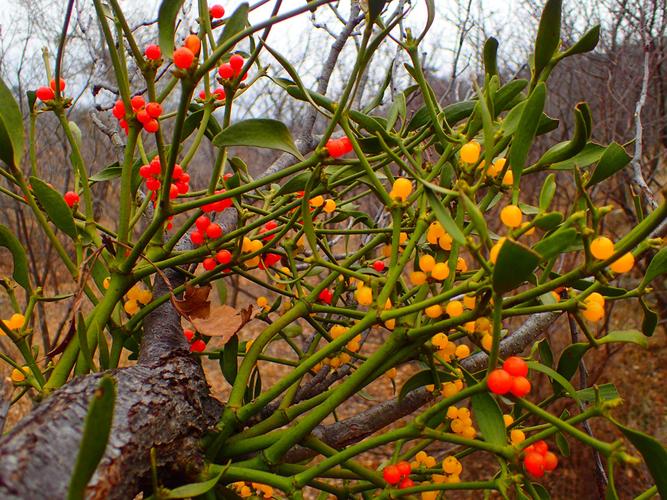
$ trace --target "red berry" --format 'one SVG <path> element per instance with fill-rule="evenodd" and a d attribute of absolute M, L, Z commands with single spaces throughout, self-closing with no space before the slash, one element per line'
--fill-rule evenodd
<path fill-rule="evenodd" d="M 523 397 L 529 393 L 531 389 L 531 385 L 527 378 L 521 376 L 517 377 L 514 377 L 511 384 L 510 392 L 516 397 Z"/>
<path fill-rule="evenodd" d="M 69 191 L 64 194 L 63 198 L 66 203 L 70 208 L 79 203 L 80 199 L 79 195 L 75 192 L 71 191 Z"/>
<path fill-rule="evenodd" d="M 345 155 L 345 150 L 344 145 L 340 139 L 329 139 L 326 144 L 326 148 L 328 152 L 331 157 L 335 158 Z"/>
<path fill-rule="evenodd" d="M 172 199 L 174 199 L 178 197 L 179 192 L 178 187 L 176 184 L 172 183 L 170 186 L 169 198 Z"/>
<path fill-rule="evenodd" d="M 233 69 L 234 70 L 234 74 L 236 75 L 240 74 L 240 72 L 243 66 L 245 61 L 243 57 L 239 54 L 235 54 L 230 57 L 229 64 Z"/>
<path fill-rule="evenodd" d="M 373 264 L 373 268 L 378 272 L 383 272 L 385 268 L 385 263 L 382 261 L 375 261 Z"/>
<path fill-rule="evenodd" d="M 524 466 L 527 472 L 534 477 L 538 478 L 544 476 L 544 458 L 541 454 L 534 452 L 530 452 L 525 455 L 524 462 Z"/>
<path fill-rule="evenodd" d="M 139 95 L 138 96 L 134 96 L 131 100 L 131 104 L 132 108 L 135 112 L 141 109 L 145 106 L 145 101 L 143 97 Z"/>
<path fill-rule="evenodd" d="M 223 232 L 221 226 L 215 223 L 211 223 L 206 229 L 206 233 L 209 238 L 211 239 L 215 239 L 221 237 Z"/>
<path fill-rule="evenodd" d="M 189 185 L 187 183 L 180 181 L 176 183 L 176 184 L 179 194 L 183 194 L 187 193 L 189 189 Z"/>
<path fill-rule="evenodd" d="M 149 102 L 146 106 L 146 111 L 151 118 L 158 118 L 162 113 L 162 108 L 160 104 L 156 102 Z"/>
<path fill-rule="evenodd" d="M 209 257 L 203 260 L 202 264 L 205 270 L 210 271 L 214 269 L 217 265 L 217 263 L 215 259 Z"/>
<path fill-rule="evenodd" d="M 185 183 L 183 184 L 188 184 L 190 180 L 190 176 L 189 174 L 184 172 L 184 173 L 181 174 L 180 178 L 180 182 Z"/>
<path fill-rule="evenodd" d="M 150 119 L 149 121 L 144 124 L 144 130 L 149 133 L 156 133 L 159 129 L 159 123 L 158 121 L 154 119 Z"/>
<path fill-rule="evenodd" d="M 226 96 L 226 94 L 223 88 L 216 88 L 213 92 L 214 95 L 217 100 L 224 100 Z"/>
<path fill-rule="evenodd" d="M 152 119 L 150 115 L 148 113 L 145 109 L 145 108 L 137 111 L 136 116 L 137 120 L 144 125 L 146 125 L 146 123 Z"/>
<path fill-rule="evenodd" d="M 179 164 L 175 164 L 172 174 L 172 179 L 176 180 L 180 179 L 183 174 L 183 170 L 181 166 Z"/>
<path fill-rule="evenodd" d="M 502 368 L 506 371 L 511 375 L 517 377 L 525 377 L 528 373 L 528 366 L 526 362 L 518 356 L 513 356 L 506 359 L 504 363 Z"/>
<path fill-rule="evenodd" d="M 346 154 L 350 152 L 353 151 L 353 146 L 351 140 L 346 136 L 340 139 L 345 155 Z"/>
<path fill-rule="evenodd" d="M 496 369 L 491 372 L 488 377 L 487 381 L 487 385 L 490 391 L 495 394 L 505 394 L 511 389 L 512 385 L 512 377 L 505 370 L 501 369 Z"/>
<path fill-rule="evenodd" d="M 151 177 L 150 166 L 151 165 L 142 165 L 139 170 L 139 174 L 142 178 L 147 179 Z"/>
<path fill-rule="evenodd" d="M 265 224 L 264 228 L 268 231 L 275 229 L 278 227 L 278 223 L 275 221 L 270 221 Z"/>
<path fill-rule="evenodd" d="M 159 190 L 161 183 L 158 179 L 152 178 L 148 178 L 146 181 L 146 188 L 151 191 L 155 191 Z"/>
<path fill-rule="evenodd" d="M 396 465 L 402 477 L 408 477 L 411 472 L 411 466 L 409 462 L 405 461 L 402 461 L 396 464 Z"/>
<path fill-rule="evenodd" d="M 125 106 L 122 100 L 118 100 L 114 105 L 112 111 L 113 116 L 119 120 L 125 117 Z"/>
<path fill-rule="evenodd" d="M 185 47 L 180 47 L 174 51 L 173 56 L 173 61 L 176 67 L 183 69 L 188 69 L 192 64 L 194 60 L 195 56 L 193 52 L 189 48 Z"/>
<path fill-rule="evenodd" d="M 234 71 L 233 67 L 228 63 L 223 63 L 218 69 L 218 73 L 221 78 L 225 79 L 229 79 L 233 77 L 235 72 Z"/>
<path fill-rule="evenodd" d="M 403 478 L 405 479 L 402 479 L 398 486 L 400 488 L 398 489 L 403 489 L 413 487 L 415 483 L 412 479 L 408 478 Z"/>
<path fill-rule="evenodd" d="M 66 87 L 66 83 L 63 79 L 59 79 L 60 88 L 60 92 L 62 92 L 64 91 Z M 52 79 L 49 84 L 50 88 L 55 92 L 56 88 L 56 83 L 54 79 Z"/>
<path fill-rule="evenodd" d="M 184 46 L 190 50 L 195 55 L 199 53 L 201 46 L 201 41 L 197 35 L 191 34 L 186 37 L 184 41 Z"/>
<path fill-rule="evenodd" d="M 151 173 L 152 175 L 156 176 L 161 174 L 161 166 L 159 158 L 155 157 L 149 164 Z"/>
<path fill-rule="evenodd" d="M 543 440 L 539 440 L 532 445 L 534 451 L 544 456 L 548 451 L 548 444 Z"/>
<path fill-rule="evenodd" d="M 189 329 L 185 329 L 183 333 L 186 338 L 188 342 L 191 342 L 194 336 L 195 332 Z"/>
<path fill-rule="evenodd" d="M 544 470 L 550 472 L 552 471 L 557 467 L 558 463 L 558 459 L 556 455 L 552 452 L 548 451 L 544 456 Z"/>
<path fill-rule="evenodd" d="M 228 250 L 224 249 L 222 249 L 216 253 L 216 258 L 219 263 L 223 265 L 226 265 L 230 263 L 232 259 L 232 255 Z"/>
<path fill-rule="evenodd" d="M 127 123 L 125 119 L 120 119 L 119 121 L 119 125 L 124 131 L 127 136 L 129 132 L 129 128 Z"/>
<path fill-rule="evenodd" d="M 193 352 L 202 352 L 206 349 L 206 345 L 204 341 L 200 339 L 193 341 L 190 347 L 190 351 Z"/>
<path fill-rule="evenodd" d="M 210 17 L 214 19 L 218 19 L 223 17 L 225 13 L 225 8 L 221 5 L 217 4 L 210 7 L 209 10 Z"/>
<path fill-rule="evenodd" d="M 211 223 L 210 219 L 206 216 L 202 215 L 196 219 L 195 224 L 198 230 L 203 233 L 210 224 Z"/>
<path fill-rule="evenodd" d="M 190 238 L 193 244 L 199 246 L 197 245 L 201 245 L 204 241 L 204 238 L 202 234 L 198 231 L 192 231 L 194 232 L 190 233 Z"/>
<path fill-rule="evenodd" d="M 383 477 L 388 484 L 393 485 L 398 483 L 401 479 L 401 475 L 396 465 L 389 465 L 383 469 Z"/>
<path fill-rule="evenodd" d="M 201 100 L 205 100 L 206 98 L 206 94 L 205 90 L 203 90 L 199 92 L 199 97 Z"/>
<path fill-rule="evenodd" d="M 37 98 L 44 102 L 52 100 L 55 98 L 55 94 L 53 90 L 49 87 L 39 87 L 36 91 L 35 93 Z"/>
<path fill-rule="evenodd" d="M 264 257 L 263 263 L 264 262 L 265 267 L 270 267 L 276 264 L 281 261 L 282 257 L 278 254 L 272 253 L 267 253 Z"/>
<path fill-rule="evenodd" d="M 320 292 L 318 296 L 319 300 L 327 304 L 331 304 L 331 303 L 333 296 L 332 292 L 328 289 L 325 289 Z"/>
<path fill-rule="evenodd" d="M 148 45 L 145 49 L 145 55 L 147 59 L 152 60 L 159 60 L 161 57 L 161 51 L 159 46 L 158 45 L 150 44 L 152 45 Z"/>

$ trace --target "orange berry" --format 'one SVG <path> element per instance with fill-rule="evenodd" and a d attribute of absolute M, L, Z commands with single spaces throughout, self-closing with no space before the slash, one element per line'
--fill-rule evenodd
<path fill-rule="evenodd" d="M 188 69 L 192 64 L 195 58 L 194 53 L 189 48 L 185 47 L 180 47 L 174 51 L 173 56 L 173 61 L 176 67 L 183 69 Z"/>
<path fill-rule="evenodd" d="M 508 170 L 503 177 L 502 182 L 503 185 L 513 185 L 514 181 L 513 176 L 513 172 L 510 170 Z"/>
<path fill-rule="evenodd" d="M 490 391 L 496 394 L 505 394 L 511 390 L 512 386 L 512 379 L 511 375 L 502 369 L 494 369 L 489 375 L 487 381 L 487 385 Z"/>
<path fill-rule="evenodd" d="M 472 164 L 477 162 L 479 158 L 481 150 L 480 144 L 475 141 L 471 141 L 462 146 L 460 150 L 460 159 L 465 163 Z"/>
<path fill-rule="evenodd" d="M 398 199 L 401 201 L 406 201 L 409 195 L 411 194 L 413 189 L 412 182 L 405 178 L 397 178 L 394 182 L 392 187 L 391 196 L 393 198 Z"/>
<path fill-rule="evenodd" d="M 598 303 L 594 302 L 585 302 L 585 308 L 582 313 L 584 318 L 592 322 L 598 322 L 604 318 L 605 311 L 603 306 Z"/>
<path fill-rule="evenodd" d="M 419 268 L 424 272 L 431 272 L 436 264 L 435 258 L 432 256 L 427 254 L 421 256 L 419 260 Z"/>
<path fill-rule="evenodd" d="M 597 292 L 594 292 L 585 298 L 584 302 L 587 303 L 596 303 L 603 307 L 604 307 L 605 303 L 605 299 L 604 298 L 601 294 Z"/>
<path fill-rule="evenodd" d="M 525 377 L 528 373 L 528 366 L 526 362 L 521 358 L 516 356 L 512 356 L 507 358 L 503 364 L 502 368 L 506 371 L 511 375 L 517 377 Z"/>
<path fill-rule="evenodd" d="M 609 238 L 602 236 L 596 238 L 591 242 L 590 247 L 591 254 L 597 259 L 601 260 L 605 260 L 612 256 L 614 252 L 614 244 Z"/>
<path fill-rule="evenodd" d="M 409 278 L 410 281 L 413 286 L 417 286 L 421 285 L 426 282 L 427 277 L 425 273 L 420 271 L 414 271 L 410 273 Z"/>
<path fill-rule="evenodd" d="M 635 260 L 633 254 L 629 252 L 627 252 L 611 264 L 610 268 L 613 272 L 618 273 L 624 273 L 629 271 L 633 268 Z"/>
<path fill-rule="evenodd" d="M 511 387 L 510 391 L 514 396 L 518 397 L 522 397 L 528 394 L 531 389 L 531 385 L 527 378 L 521 376 L 517 376 L 513 378 Z"/>
<path fill-rule="evenodd" d="M 454 300 L 456 301 L 450 301 L 446 306 L 446 312 L 451 318 L 456 317 L 462 314 L 463 312 L 463 304 L 459 301 Z"/>
<path fill-rule="evenodd" d="M 442 308 L 440 305 L 436 304 L 431 306 L 430 306 L 425 309 L 425 314 L 430 318 L 434 319 L 439 318 L 442 314 Z"/>
<path fill-rule="evenodd" d="M 506 158 L 497 158 L 487 169 L 487 175 L 492 176 L 490 177 L 495 177 L 503 170 L 506 163 Z"/>
<path fill-rule="evenodd" d="M 518 429 L 514 429 L 510 431 L 510 440 L 513 446 L 521 443 L 522 442 L 526 439 L 525 434 L 524 432 Z"/>
<path fill-rule="evenodd" d="M 521 225 L 523 216 L 521 211 L 518 206 L 514 205 L 508 205 L 501 210 L 500 217 L 501 221 L 507 226 L 511 228 L 515 228 Z"/>
<path fill-rule="evenodd" d="M 431 274 L 432 277 L 439 281 L 446 280 L 450 273 L 448 265 L 445 263 L 436 263 L 433 267 Z"/>

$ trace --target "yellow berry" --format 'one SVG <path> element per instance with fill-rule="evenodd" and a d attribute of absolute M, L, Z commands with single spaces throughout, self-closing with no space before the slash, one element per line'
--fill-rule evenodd
<path fill-rule="evenodd" d="M 464 328 L 467 333 L 472 334 L 475 332 L 475 322 L 473 321 L 469 321 L 464 324 Z"/>
<path fill-rule="evenodd" d="M 452 456 L 448 456 L 443 460 L 442 467 L 444 472 L 448 474 L 454 474 L 459 475 L 462 471 L 462 466 L 456 457 Z"/>
<path fill-rule="evenodd" d="M 513 176 L 513 172 L 509 169 L 504 175 L 502 180 L 502 184 L 505 185 L 513 185 L 514 181 Z"/>
<path fill-rule="evenodd" d="M 350 362 L 351 360 L 351 356 L 348 354 L 344 352 L 340 354 L 339 355 L 338 357 L 341 364 L 346 364 Z"/>
<path fill-rule="evenodd" d="M 506 158 L 497 158 L 487 169 L 487 175 L 492 176 L 490 177 L 495 177 L 502 171 L 504 167 L 506 162 Z"/>
<path fill-rule="evenodd" d="M 593 302 L 598 304 L 603 307 L 604 307 L 605 303 L 605 299 L 604 298 L 601 294 L 597 292 L 594 292 L 585 298 L 584 302 L 586 303 Z"/>
<path fill-rule="evenodd" d="M 361 346 L 359 342 L 355 340 L 354 340 L 350 342 L 346 346 L 348 350 L 355 353 L 359 351 Z"/>
<path fill-rule="evenodd" d="M 397 374 L 397 369 L 394 367 L 391 368 L 385 372 L 385 376 L 390 379 L 395 379 Z"/>
<path fill-rule="evenodd" d="M 467 438 L 471 439 L 475 438 L 476 434 L 477 434 L 475 429 L 471 426 L 470 426 L 463 428 L 462 435 Z"/>
<path fill-rule="evenodd" d="M 449 275 L 449 266 L 445 263 L 436 263 L 433 267 L 431 272 L 431 276 L 435 279 L 439 281 L 445 280 Z"/>
<path fill-rule="evenodd" d="M 515 228 L 521 225 L 523 216 L 518 206 L 514 205 L 508 205 L 501 210 L 500 217 L 501 221 L 507 226 L 511 228 Z"/>
<path fill-rule="evenodd" d="M 251 240 L 250 245 L 250 253 L 258 252 L 259 251 L 263 248 L 263 244 L 261 240 Z"/>
<path fill-rule="evenodd" d="M 397 178 L 394 182 L 392 188 L 391 195 L 392 197 L 401 201 L 406 201 L 408 197 L 412 192 L 413 189 L 412 182 L 405 178 Z"/>
<path fill-rule="evenodd" d="M 324 198 L 321 194 L 310 199 L 309 202 L 310 206 L 315 207 L 319 207 L 323 205 L 324 203 Z"/>
<path fill-rule="evenodd" d="M 382 254 L 385 258 L 387 258 L 391 257 L 391 246 L 389 245 L 384 245 L 381 250 Z"/>
<path fill-rule="evenodd" d="M 257 298 L 256 302 L 259 308 L 263 309 L 268 307 L 268 300 L 265 296 L 261 296 Z"/>
<path fill-rule="evenodd" d="M 463 359 L 469 356 L 470 354 L 470 350 L 468 346 L 464 344 L 463 344 L 456 346 L 455 356 L 459 359 Z"/>
<path fill-rule="evenodd" d="M 467 263 L 463 257 L 458 257 L 457 260 L 456 267 L 456 271 L 459 272 L 463 273 L 467 271 L 468 267 Z"/>
<path fill-rule="evenodd" d="M 111 279 L 111 278 L 107 276 L 107 277 L 104 278 L 103 283 L 103 287 L 104 289 L 108 289 L 110 285 Z"/>
<path fill-rule="evenodd" d="M 337 369 L 339 366 L 340 368 L 341 363 L 340 359 L 338 357 L 334 357 L 329 361 L 329 365 L 334 369 Z"/>
<path fill-rule="evenodd" d="M 252 241 L 251 239 L 247 237 L 243 237 L 242 244 L 242 252 L 245 253 L 249 253 L 252 251 L 251 248 Z"/>
<path fill-rule="evenodd" d="M 442 314 L 442 308 L 440 305 L 436 304 L 431 306 L 430 306 L 425 309 L 425 314 L 430 318 L 434 319 L 439 318 Z"/>
<path fill-rule="evenodd" d="M 455 383 L 450 382 L 446 382 L 443 386 L 442 391 L 441 391 L 443 396 L 446 397 L 450 397 L 456 395 L 460 390 Z"/>
<path fill-rule="evenodd" d="M 430 468 L 435 467 L 435 466 L 437 462 L 435 458 L 429 455 L 427 455 L 425 459 L 424 459 L 422 463 L 427 467 Z"/>
<path fill-rule="evenodd" d="M 588 320 L 592 322 L 597 322 L 604 318 L 604 308 L 599 304 L 595 302 L 588 302 L 585 304 L 585 308 L 582 314 Z"/>
<path fill-rule="evenodd" d="M 25 325 L 25 316 L 20 313 L 14 313 L 7 322 L 4 322 L 10 330 L 17 330 L 21 328 Z"/>
<path fill-rule="evenodd" d="M 633 254 L 628 252 L 612 263 L 610 267 L 613 272 L 618 273 L 624 273 L 629 271 L 633 268 L 635 260 Z"/>
<path fill-rule="evenodd" d="M 410 281 L 413 286 L 417 286 L 421 285 L 426 282 L 427 277 L 425 273 L 420 271 L 415 271 L 410 273 L 409 278 Z"/>
<path fill-rule="evenodd" d="M 139 307 L 137 301 L 135 300 L 130 299 L 125 302 L 124 307 L 125 312 L 130 315 L 134 315 L 137 311 L 138 313 Z"/>
<path fill-rule="evenodd" d="M 435 258 L 432 256 L 427 254 L 423 255 L 419 258 L 419 268 L 424 272 L 431 272 L 436 264 Z"/>
<path fill-rule="evenodd" d="M 494 244 L 490 250 L 489 255 L 489 260 L 493 263 L 495 264 L 500 250 L 502 246 L 506 239 L 505 237 L 502 237 Z"/>
<path fill-rule="evenodd" d="M 407 242 L 408 236 L 406 232 L 400 232 L 399 235 L 399 244 L 403 245 L 404 244 Z"/>
<path fill-rule="evenodd" d="M 601 260 L 605 260 L 612 256 L 614 252 L 614 244 L 609 238 L 602 236 L 596 238 L 591 242 L 590 247 L 591 254 L 597 259 Z"/>
<path fill-rule="evenodd" d="M 396 324 L 396 320 L 394 319 L 390 319 L 384 322 L 385 329 L 386 327 L 388 330 L 392 330 L 394 329 Z"/>
<path fill-rule="evenodd" d="M 484 317 L 480 317 L 475 321 L 476 327 L 476 331 L 481 332 L 490 332 L 491 330 L 491 322 L 488 318 Z"/>
<path fill-rule="evenodd" d="M 254 257 L 245 261 L 244 264 L 247 268 L 253 268 L 257 267 L 260 263 L 260 256 L 258 255 Z"/>
<path fill-rule="evenodd" d="M 449 342 L 447 335 L 444 333 L 439 333 L 435 335 L 431 338 L 431 343 L 440 349 L 444 349 L 447 345 Z"/>
<path fill-rule="evenodd" d="M 503 414 L 503 419 L 506 427 L 510 425 L 514 422 L 514 420 L 512 416 L 508 414 Z"/>
<path fill-rule="evenodd" d="M 431 223 L 427 231 L 426 238 L 428 242 L 433 245 L 438 244 L 439 239 L 446 234 L 443 228 L 439 222 L 435 221 L 435 222 Z"/>
<path fill-rule="evenodd" d="M 468 309 L 474 309 L 476 302 L 476 298 L 475 296 L 465 295 L 463 298 L 463 305 Z"/>
<path fill-rule="evenodd" d="M 23 382 L 26 378 L 26 374 L 30 373 L 30 371 L 28 367 L 24 367 L 21 369 L 14 368 L 11 373 L 10 377 L 12 381 L 16 383 Z"/>
<path fill-rule="evenodd" d="M 153 296 L 151 291 L 145 289 L 140 291 L 138 298 L 138 300 L 141 304 L 146 305 L 151 302 Z"/>
<path fill-rule="evenodd" d="M 475 141 L 471 141 L 462 146 L 460 150 L 460 156 L 461 160 L 465 163 L 472 164 L 477 162 L 479 158 L 481 150 L 480 144 Z"/>
<path fill-rule="evenodd" d="M 431 477 L 432 482 L 436 484 L 438 484 L 445 483 L 447 478 L 446 476 L 438 474 L 433 474 Z"/>
<path fill-rule="evenodd" d="M 441 249 L 446 250 L 444 251 L 449 251 L 451 250 L 452 242 L 453 241 L 451 236 L 447 233 L 444 234 L 444 235 L 439 238 L 438 243 Z"/>
<path fill-rule="evenodd" d="M 330 328 L 329 332 L 332 338 L 335 339 L 344 334 L 347 330 L 348 329 L 341 325 L 334 325 Z"/>
<path fill-rule="evenodd" d="M 510 431 L 510 440 L 512 444 L 512 445 L 516 445 L 522 443 L 526 438 L 525 434 L 522 430 L 518 429 L 514 429 Z"/>
<path fill-rule="evenodd" d="M 421 500 L 436 500 L 439 493 L 438 491 L 425 491 L 421 492 Z"/>
<path fill-rule="evenodd" d="M 493 339 L 492 335 L 486 334 L 482 337 L 481 341 L 481 345 L 487 352 L 491 351 L 492 347 Z"/>
<path fill-rule="evenodd" d="M 364 287 L 357 290 L 356 295 L 357 302 L 361 305 L 367 306 L 373 303 L 373 296 L 372 291 L 370 287 Z"/>
<path fill-rule="evenodd" d="M 447 483 L 460 483 L 461 481 L 461 480 L 458 474 L 452 474 L 454 475 L 450 475 L 446 480 Z M 474 434 L 474 429 L 473 432 Z"/>
<path fill-rule="evenodd" d="M 447 305 L 445 310 L 448 315 L 453 318 L 458 316 L 463 313 L 463 304 L 459 301 L 453 300 L 455 301 L 450 301 Z"/>
<path fill-rule="evenodd" d="M 335 200 L 331 199 L 327 199 L 324 204 L 323 212 L 328 213 L 328 214 L 333 212 L 335 211 L 337 206 Z"/>

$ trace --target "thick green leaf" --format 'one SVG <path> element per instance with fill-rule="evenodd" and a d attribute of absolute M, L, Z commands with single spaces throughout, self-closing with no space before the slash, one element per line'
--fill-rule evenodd
<path fill-rule="evenodd" d="M 596 25 L 582 36 L 580 40 L 560 55 L 561 58 L 592 51 L 597 45 L 599 41 L 600 29 L 600 25 Z"/>
<path fill-rule="evenodd" d="M 543 10 L 539 26 L 535 45 L 534 58 L 534 78 L 536 82 L 541 73 L 550 62 L 556 51 L 560 42 L 561 14 L 562 0 L 548 0 Z"/>
<path fill-rule="evenodd" d="M 575 126 L 572 139 L 555 145 L 544 153 L 537 163 L 537 165 L 546 165 L 561 162 L 573 157 L 584 149 L 590 137 L 592 125 L 592 121 L 589 106 L 585 103 L 578 103 L 574 108 Z"/>
<path fill-rule="evenodd" d="M 652 259 L 640 284 L 640 288 L 645 288 L 652 280 L 661 275 L 667 273 L 667 247 L 663 247 Z"/>
<path fill-rule="evenodd" d="M 545 212 L 549 207 L 552 201 L 556 191 L 556 183 L 554 174 L 549 174 L 545 180 L 541 189 L 539 197 L 539 206 L 540 212 Z"/>
<path fill-rule="evenodd" d="M 4 81 L 0 77 L 0 159 L 9 165 L 19 167 L 24 149 L 24 141 L 23 120 L 19 107 L 10 90 L 6 85 Z"/>
<path fill-rule="evenodd" d="M 122 172 L 122 168 L 118 161 L 117 161 L 105 167 L 97 173 L 89 177 L 90 183 L 102 182 L 112 180 L 121 176 Z"/>
<path fill-rule="evenodd" d="M 538 349 L 540 357 L 541 362 L 546 366 L 552 367 L 554 359 L 553 358 L 553 354 L 547 338 L 544 338 L 538 342 Z"/>
<path fill-rule="evenodd" d="M 34 176 L 29 179 L 35 195 L 42 207 L 56 227 L 72 238 L 76 240 L 77 232 L 71 210 L 64 200 L 62 195 L 39 178 Z"/>
<path fill-rule="evenodd" d="M 495 93 L 493 97 L 493 107 L 495 114 L 494 118 L 498 116 L 501 112 L 506 110 L 512 107 L 519 95 L 529 83 L 526 79 L 516 79 L 518 80 L 513 80 L 504 85 L 499 89 Z"/>
<path fill-rule="evenodd" d="M 548 491 L 542 484 L 538 483 L 532 483 L 532 485 L 537 494 L 539 498 L 539 500 L 551 500 L 551 497 Z"/>
<path fill-rule="evenodd" d="M 557 231 L 541 240 L 533 246 L 533 250 L 540 254 L 544 259 L 549 259 L 560 254 L 573 244 L 577 237 L 577 231 L 573 228 L 565 228 Z"/>
<path fill-rule="evenodd" d="M 641 454 L 654 480 L 659 493 L 662 498 L 667 498 L 667 461 L 667 451 L 663 445 L 654 438 L 636 430 L 631 429 L 613 421 L 625 436 L 637 449 Z"/>
<path fill-rule="evenodd" d="M 301 172 L 288 180 L 280 189 L 277 194 L 279 195 L 283 195 L 300 191 L 303 191 L 310 178 L 313 174 L 310 172 Z"/>
<path fill-rule="evenodd" d="M 12 277 L 20 286 L 26 290 L 30 290 L 30 284 L 28 263 L 24 248 L 19 241 L 9 229 L 5 225 L 0 225 L 0 247 L 5 247 L 11 252 L 13 260 L 13 270 Z"/>
<path fill-rule="evenodd" d="M 455 241 L 461 245 L 465 245 L 466 241 L 465 236 L 452 217 L 448 208 L 444 206 L 436 194 L 425 185 L 424 188 L 431 207 L 437 219 L 446 231 L 453 239 Z"/>
<path fill-rule="evenodd" d="M 390 131 L 394 126 L 399 117 L 404 121 L 407 110 L 406 112 L 406 101 L 404 93 L 398 93 L 396 97 L 389 110 L 387 116 L 387 120 L 386 131 Z"/>
<path fill-rule="evenodd" d="M 570 345 L 562 352 L 558 362 L 557 371 L 568 380 L 571 380 L 578 368 L 581 360 L 584 355 L 590 348 L 590 344 L 586 343 L 575 343 Z"/>
<path fill-rule="evenodd" d="M 249 119 L 236 122 L 218 134 L 213 140 L 214 145 L 220 147 L 236 146 L 257 147 L 279 150 L 290 153 L 299 159 L 303 158 L 297 148 L 287 127 L 280 121 L 269 119 Z"/>
<path fill-rule="evenodd" d="M 472 409 L 475 420 L 478 425 L 483 438 L 487 442 L 499 445 L 506 445 L 507 441 L 506 428 L 501 411 L 495 399 L 487 392 L 476 393 L 471 398 Z"/>
<path fill-rule="evenodd" d="M 224 468 L 220 468 L 220 470 L 210 479 L 206 481 L 184 485 L 173 489 L 168 492 L 166 496 L 162 496 L 161 498 L 174 499 L 184 499 L 197 497 L 206 493 L 213 489 L 217 484 L 224 471 Z"/>
<path fill-rule="evenodd" d="M 649 306 L 643 298 L 641 298 L 640 302 L 643 312 L 643 319 L 641 328 L 644 335 L 648 336 L 652 336 L 657 326 L 659 317 L 657 313 Z"/>
<path fill-rule="evenodd" d="M 609 401 L 619 399 L 620 396 L 614 384 L 609 383 L 596 386 L 590 387 L 576 391 L 580 402 L 587 403 L 595 403 L 597 398 L 601 401 Z"/>
<path fill-rule="evenodd" d="M 249 3 L 245 2 L 238 7 L 226 21 L 224 29 L 218 41 L 218 45 L 230 39 L 245 29 L 248 24 Z"/>
<path fill-rule="evenodd" d="M 451 126 L 471 115 L 475 106 L 476 101 L 462 101 L 446 106 L 443 110 L 445 119 Z M 420 128 L 430 123 L 431 122 L 430 113 L 427 107 L 425 106 L 417 110 L 408 124 L 407 131 L 412 131 Z M 354 120 L 354 116 L 351 113 L 351 116 Z"/>
<path fill-rule="evenodd" d="M 559 384 L 575 399 L 577 399 L 576 390 L 568 380 L 558 372 L 547 366 L 542 364 L 535 361 L 528 361 L 527 364 L 529 368 L 539 372 L 543 373 L 553 380 Z"/>
<path fill-rule="evenodd" d="M 110 433 L 112 424 L 116 391 L 115 380 L 109 375 L 102 377 L 93 395 L 84 423 L 84 427 L 79 451 L 74 469 L 70 481 L 68 496 L 69 500 L 84 499 L 86 487 L 104 453 Z"/>
<path fill-rule="evenodd" d="M 410 392 L 424 386 L 434 384 L 436 383 L 432 369 L 426 369 L 418 372 L 413 375 L 404 383 L 399 392 L 398 399 L 401 400 Z M 439 382 L 441 383 L 454 380 L 454 377 L 451 373 L 438 370 L 437 374 Z"/>
<path fill-rule="evenodd" d="M 552 230 L 562 223 L 563 219 L 563 215 L 559 212 L 550 212 L 538 216 L 534 219 L 534 223 L 536 227 L 543 230 L 548 231 Z"/>
<path fill-rule="evenodd" d="M 158 15 L 159 42 L 162 53 L 165 57 L 171 57 L 174 50 L 174 43 L 176 20 L 180 9 L 185 0 L 163 0 L 159 8 Z"/>
<path fill-rule="evenodd" d="M 204 111 L 203 106 L 192 103 L 189 107 L 191 112 L 187 117 L 184 123 L 180 141 L 183 141 L 192 134 L 195 130 L 199 128 L 204 115 Z M 223 130 L 214 115 L 210 115 L 208 120 L 206 129 L 204 133 L 207 138 L 211 140 L 219 133 Z"/>
<path fill-rule="evenodd" d="M 595 143 L 589 142 L 578 154 L 571 158 L 551 165 L 549 170 L 572 170 L 575 166 L 580 167 L 586 167 L 600 160 L 606 148 L 605 147 Z"/>
<path fill-rule="evenodd" d="M 541 259 L 540 255 L 524 245 L 508 238 L 503 244 L 498 254 L 493 273 L 493 289 L 499 294 L 505 293 L 513 289 L 527 281 Z"/>
<path fill-rule="evenodd" d="M 223 349 L 222 355 L 219 360 L 219 361 L 223 375 L 227 382 L 233 385 L 237 375 L 238 364 L 238 352 L 239 340 L 238 335 L 234 334 L 226 344 Z"/>
<path fill-rule="evenodd" d="M 620 144 L 614 142 L 606 148 L 595 169 L 591 177 L 587 183 L 587 187 L 594 185 L 608 178 L 623 168 L 630 163 L 631 158 Z"/>
<path fill-rule="evenodd" d="M 529 97 L 521 113 L 517 130 L 514 134 L 511 147 L 509 154 L 509 161 L 514 177 L 514 186 L 517 187 L 529 153 L 532 144 L 536 134 L 540 118 L 544 108 L 546 96 L 546 88 L 544 84 L 540 82 L 535 88 Z"/>
<path fill-rule="evenodd" d="M 618 331 L 612 331 L 605 336 L 598 339 L 598 344 L 615 343 L 634 343 L 648 349 L 648 338 L 641 332 L 637 330 L 625 330 L 621 331 Z"/>
<path fill-rule="evenodd" d="M 379 17 L 387 2 L 387 0 L 368 0 L 368 8 L 369 20 L 371 24 Z"/>
<path fill-rule="evenodd" d="M 562 433 L 558 432 L 555 436 L 555 441 L 561 455 L 566 457 L 570 457 L 570 450 L 569 445 L 566 439 Z"/>
<path fill-rule="evenodd" d="M 491 37 L 486 40 L 484 45 L 483 54 L 484 66 L 486 74 L 490 76 L 498 75 L 497 59 L 497 55 L 498 43 L 497 39 Z"/>

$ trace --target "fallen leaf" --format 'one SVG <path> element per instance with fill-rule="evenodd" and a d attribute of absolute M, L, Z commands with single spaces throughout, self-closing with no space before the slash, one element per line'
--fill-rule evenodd
<path fill-rule="evenodd" d="M 212 306 L 208 318 L 193 318 L 191 321 L 199 333 L 206 336 L 213 337 L 219 337 L 223 345 L 246 324 L 251 320 L 253 306 L 249 305 L 247 309 L 242 309 L 238 311 L 232 307 L 225 305 Z"/>
<path fill-rule="evenodd" d="M 183 316 L 191 320 L 196 318 L 205 319 L 209 317 L 211 309 L 211 304 L 208 299 L 211 289 L 209 284 L 204 286 L 187 286 L 182 299 L 177 299 L 172 295 L 171 299 L 172 303 L 178 312 Z"/>

